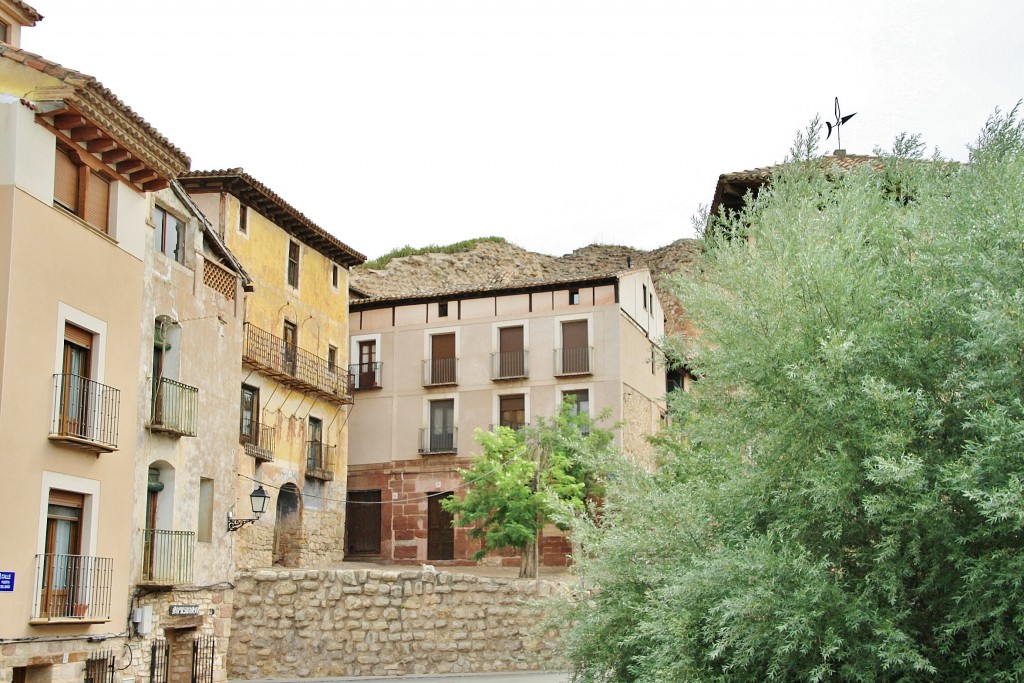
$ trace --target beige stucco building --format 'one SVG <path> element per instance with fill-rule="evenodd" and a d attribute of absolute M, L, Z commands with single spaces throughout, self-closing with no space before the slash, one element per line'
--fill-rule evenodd
<path fill-rule="evenodd" d="M 223 171 L 190 172 L 179 179 L 253 280 L 245 295 L 241 375 L 235 378 L 240 395 L 240 418 L 235 430 L 238 474 L 236 516 L 250 518 L 249 496 L 255 486 L 263 486 L 272 499 L 268 512 L 258 521 L 232 533 L 238 567 L 292 566 L 315 567 L 342 560 L 349 410 L 352 403 L 351 383 L 348 372 L 348 268 L 364 261 L 364 257 L 320 228 L 260 182 L 238 169 Z"/>
<path fill-rule="evenodd" d="M 346 530 L 346 556 L 402 561 L 466 561 L 474 550 L 464 530 L 453 530 L 439 500 L 460 490 L 458 471 L 478 449 L 473 430 L 527 424 L 537 416 L 552 416 L 566 395 L 575 396 L 578 407 L 596 417 L 608 412 L 608 423 L 622 423 L 616 440 L 625 452 L 638 459 L 648 457 L 647 437 L 658 430 L 664 415 L 665 373 L 656 348 L 664 334 L 664 315 L 648 269 L 636 269 L 592 276 L 399 297 L 353 299 L 350 308 L 350 351 L 356 391 L 355 407 L 349 420 L 349 509 Z M 543 561 L 564 564 L 565 544 L 557 537 L 542 545 Z"/>

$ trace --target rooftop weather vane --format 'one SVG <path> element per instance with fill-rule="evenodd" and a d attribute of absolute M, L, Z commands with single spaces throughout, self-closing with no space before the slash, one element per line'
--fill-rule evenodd
<path fill-rule="evenodd" d="M 831 136 L 831 132 L 835 129 L 837 134 L 837 146 L 842 149 L 839 127 L 857 114 L 855 113 L 844 116 L 841 115 L 840 107 L 838 97 L 835 97 L 835 115 L 836 119 L 834 124 L 829 122 L 825 124 L 828 132 L 826 138 L 827 139 Z"/>

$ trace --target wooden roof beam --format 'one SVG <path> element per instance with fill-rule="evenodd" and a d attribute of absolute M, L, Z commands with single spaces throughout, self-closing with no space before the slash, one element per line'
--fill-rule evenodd
<path fill-rule="evenodd" d="M 130 178 L 131 182 L 135 184 L 142 184 L 158 177 L 158 173 L 154 170 L 150 168 L 145 168 L 141 170 L 131 173 Z"/>
<path fill-rule="evenodd" d="M 99 153 L 99 154 L 113 150 L 118 147 L 117 142 L 109 138 L 100 138 L 98 139 L 89 141 L 86 146 L 87 150 L 92 153 Z"/>
<path fill-rule="evenodd" d="M 104 137 L 104 133 L 97 127 L 91 125 L 87 125 L 71 129 L 71 139 L 76 142 L 86 142 Z"/>
<path fill-rule="evenodd" d="M 133 159 L 128 160 L 117 163 L 116 168 L 117 172 L 123 175 L 127 176 L 135 172 L 144 169 L 145 165 L 141 160 Z"/>
<path fill-rule="evenodd" d="M 53 119 L 55 127 L 60 130 L 67 130 L 85 126 L 89 123 L 85 116 L 78 114 L 66 114 L 55 115 Z"/>
<path fill-rule="evenodd" d="M 128 150 L 122 148 L 118 148 L 102 153 L 102 159 L 105 164 L 112 165 L 130 159 L 131 156 Z"/>

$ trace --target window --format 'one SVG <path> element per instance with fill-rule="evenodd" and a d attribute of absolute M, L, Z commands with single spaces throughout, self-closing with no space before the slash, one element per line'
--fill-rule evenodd
<path fill-rule="evenodd" d="M 448 308 L 448 302 L 438 302 L 438 317 L 447 317 L 449 313 Z"/>
<path fill-rule="evenodd" d="M 298 243 L 294 241 L 289 241 L 288 257 L 287 264 L 287 284 L 297 288 L 299 283 L 299 269 L 300 247 Z"/>
<path fill-rule="evenodd" d="M 340 277 L 339 270 L 339 266 L 336 264 L 332 264 L 332 285 L 336 290 L 339 286 Z"/>
<path fill-rule="evenodd" d="M 152 213 L 155 226 L 154 238 L 156 250 L 179 263 L 184 263 L 185 259 L 184 239 L 185 233 L 185 226 L 184 222 L 157 205 Z"/>
<path fill-rule="evenodd" d="M 247 233 L 248 215 L 249 208 L 243 204 L 239 204 L 239 224 L 238 228 L 240 233 Z"/>
<path fill-rule="evenodd" d="M 259 435 L 259 388 L 243 384 L 241 390 L 240 443 L 258 445 Z"/>
<path fill-rule="evenodd" d="M 520 326 L 504 327 L 498 329 L 498 342 L 499 350 L 496 358 L 494 379 L 526 377 L 526 354 L 524 348 L 524 327 Z"/>
<path fill-rule="evenodd" d="M 647 288 L 645 284 L 642 287 L 642 303 L 644 310 L 648 310 L 648 303 Z"/>
<path fill-rule="evenodd" d="M 80 493 L 50 488 L 47 509 L 45 547 L 41 593 L 41 616 L 52 617 L 74 617 L 79 601 L 80 563 L 82 530 L 81 525 L 85 497 Z"/>
<path fill-rule="evenodd" d="M 526 424 L 525 409 L 525 397 L 522 393 L 517 395 L 499 396 L 499 425 L 510 428 L 514 430 L 518 430 Z"/>
<path fill-rule="evenodd" d="M 561 322 L 562 347 L 556 360 L 560 360 L 560 366 L 556 374 L 564 375 L 579 374 L 588 374 L 590 370 L 590 349 L 588 341 L 588 322 L 583 320 Z"/>
<path fill-rule="evenodd" d="M 283 325 L 283 340 L 282 355 L 283 369 L 290 374 L 294 376 L 296 374 L 297 358 L 297 333 L 298 329 L 296 324 L 286 320 Z"/>
<path fill-rule="evenodd" d="M 109 196 L 111 180 L 91 170 L 82 163 L 77 152 L 57 145 L 55 155 L 54 203 L 79 217 L 94 227 L 104 232 L 108 231 Z"/>
<path fill-rule="evenodd" d="M 214 494 L 214 483 L 212 479 L 200 477 L 199 487 L 197 541 L 210 543 L 212 540 L 213 516 Z"/>
<path fill-rule="evenodd" d="M 456 384 L 457 378 L 456 337 L 454 333 L 447 333 L 443 334 L 431 335 L 431 356 L 427 363 L 427 379 L 425 385 Z"/>
<path fill-rule="evenodd" d="M 337 348 L 329 344 L 327 357 L 328 367 L 328 371 L 332 373 L 336 373 L 337 353 Z"/>
<path fill-rule="evenodd" d="M 563 400 L 570 397 L 573 401 L 573 406 L 570 411 L 570 415 L 589 415 L 589 390 L 574 390 L 572 391 L 566 391 L 562 393 Z"/>
<path fill-rule="evenodd" d="M 377 388 L 381 386 L 378 374 L 379 370 L 379 364 L 376 360 L 376 340 L 358 341 L 358 363 L 355 374 L 356 376 L 356 388 L 362 389 Z"/>
<path fill-rule="evenodd" d="M 569 289 L 569 305 L 580 305 L 580 289 Z"/>
<path fill-rule="evenodd" d="M 65 326 L 62 367 L 60 433 L 91 439 L 93 430 L 90 420 L 90 396 L 91 352 L 93 344 L 93 334 L 66 321 Z"/>
<path fill-rule="evenodd" d="M 307 471 L 327 469 L 323 444 L 322 420 L 310 416 L 308 421 L 307 444 Z"/>
<path fill-rule="evenodd" d="M 0 42 L 8 42 L 9 38 L 9 29 L 8 25 L 3 22 L 0 22 Z"/>
<path fill-rule="evenodd" d="M 429 410 L 430 420 L 428 452 L 454 452 L 455 448 L 454 431 L 454 399 L 431 400 Z"/>

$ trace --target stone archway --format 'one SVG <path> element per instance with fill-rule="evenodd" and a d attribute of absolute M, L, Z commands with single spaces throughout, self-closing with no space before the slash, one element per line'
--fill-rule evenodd
<path fill-rule="evenodd" d="M 302 535 L 302 508 L 301 495 L 297 487 L 290 482 L 281 487 L 276 504 L 276 519 L 274 533 L 273 556 L 273 564 L 288 567 L 299 567 Z"/>

